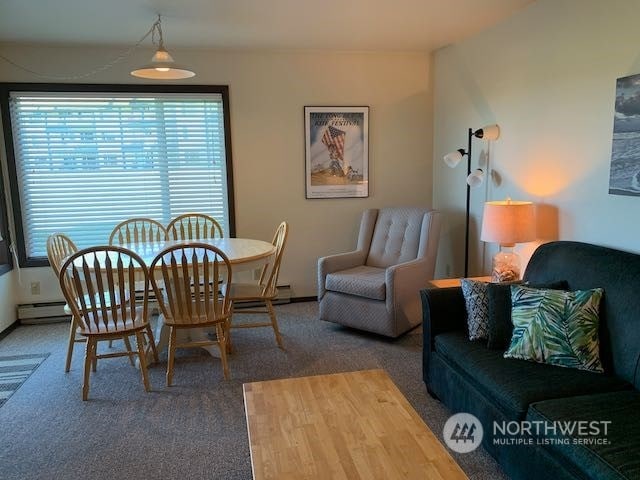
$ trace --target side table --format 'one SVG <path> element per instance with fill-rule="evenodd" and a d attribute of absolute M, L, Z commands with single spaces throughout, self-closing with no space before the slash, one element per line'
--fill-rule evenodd
<path fill-rule="evenodd" d="M 460 282 L 463 277 L 458 278 L 433 279 L 428 282 L 427 288 L 441 288 L 458 287 L 462 284 Z M 485 282 L 491 282 L 491 276 L 480 276 L 478 277 L 468 277 L 472 280 L 480 281 Z"/>

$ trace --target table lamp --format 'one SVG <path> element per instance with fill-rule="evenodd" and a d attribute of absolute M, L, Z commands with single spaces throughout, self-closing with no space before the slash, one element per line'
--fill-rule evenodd
<path fill-rule="evenodd" d="M 535 213 L 533 202 L 515 201 L 508 199 L 503 201 L 493 201 L 485 203 L 482 223 L 481 240 L 487 242 L 500 243 L 500 251 L 493 257 L 492 272 L 492 282 L 498 282 L 512 281 L 520 279 L 520 256 L 512 250 L 516 243 L 532 242 L 536 237 Z"/>

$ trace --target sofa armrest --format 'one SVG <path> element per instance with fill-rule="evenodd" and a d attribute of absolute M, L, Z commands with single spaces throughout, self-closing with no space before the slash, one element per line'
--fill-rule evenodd
<path fill-rule="evenodd" d="M 452 287 L 448 288 L 429 288 L 421 290 L 421 295 L 423 311 L 424 347 L 432 350 L 434 339 L 438 334 L 450 331 L 466 330 L 466 309 L 461 287 Z"/>
<path fill-rule="evenodd" d="M 428 378 L 427 378 L 431 353 L 434 347 L 434 340 L 437 335 L 449 331 L 466 331 L 466 310 L 461 287 L 452 287 L 448 288 L 437 288 L 423 289 L 420 293 L 422 301 L 423 315 L 423 378 L 428 384 Z"/>
<path fill-rule="evenodd" d="M 317 282 L 318 294 L 318 300 L 321 300 L 325 293 L 325 287 L 326 277 L 328 274 L 343 270 L 356 267 L 364 264 L 366 258 L 367 252 L 360 250 L 355 251 L 318 258 L 317 272 L 318 278 Z"/>

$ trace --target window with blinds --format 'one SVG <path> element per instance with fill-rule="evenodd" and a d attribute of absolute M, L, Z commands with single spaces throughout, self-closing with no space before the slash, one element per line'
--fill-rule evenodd
<path fill-rule="evenodd" d="M 68 234 L 80 248 L 106 243 L 114 226 L 125 219 L 136 217 L 150 217 L 166 225 L 175 216 L 188 212 L 202 212 L 215 217 L 222 226 L 226 237 L 233 233 L 230 215 L 230 171 L 225 142 L 225 104 L 222 93 L 60 92 L 11 91 L 8 96 L 17 189 L 25 260 L 46 257 L 46 239 L 53 232 Z"/>

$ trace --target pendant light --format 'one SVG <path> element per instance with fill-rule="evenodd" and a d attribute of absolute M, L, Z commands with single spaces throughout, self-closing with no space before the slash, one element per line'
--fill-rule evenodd
<path fill-rule="evenodd" d="M 159 14 L 157 19 L 151 28 L 152 40 L 153 44 L 158 46 L 157 50 L 151 59 L 150 64 L 138 69 L 132 71 L 131 75 L 136 77 L 157 80 L 169 80 L 189 78 L 195 76 L 194 72 L 175 64 L 173 57 L 169 54 L 164 45 L 161 22 L 161 17 Z"/>

